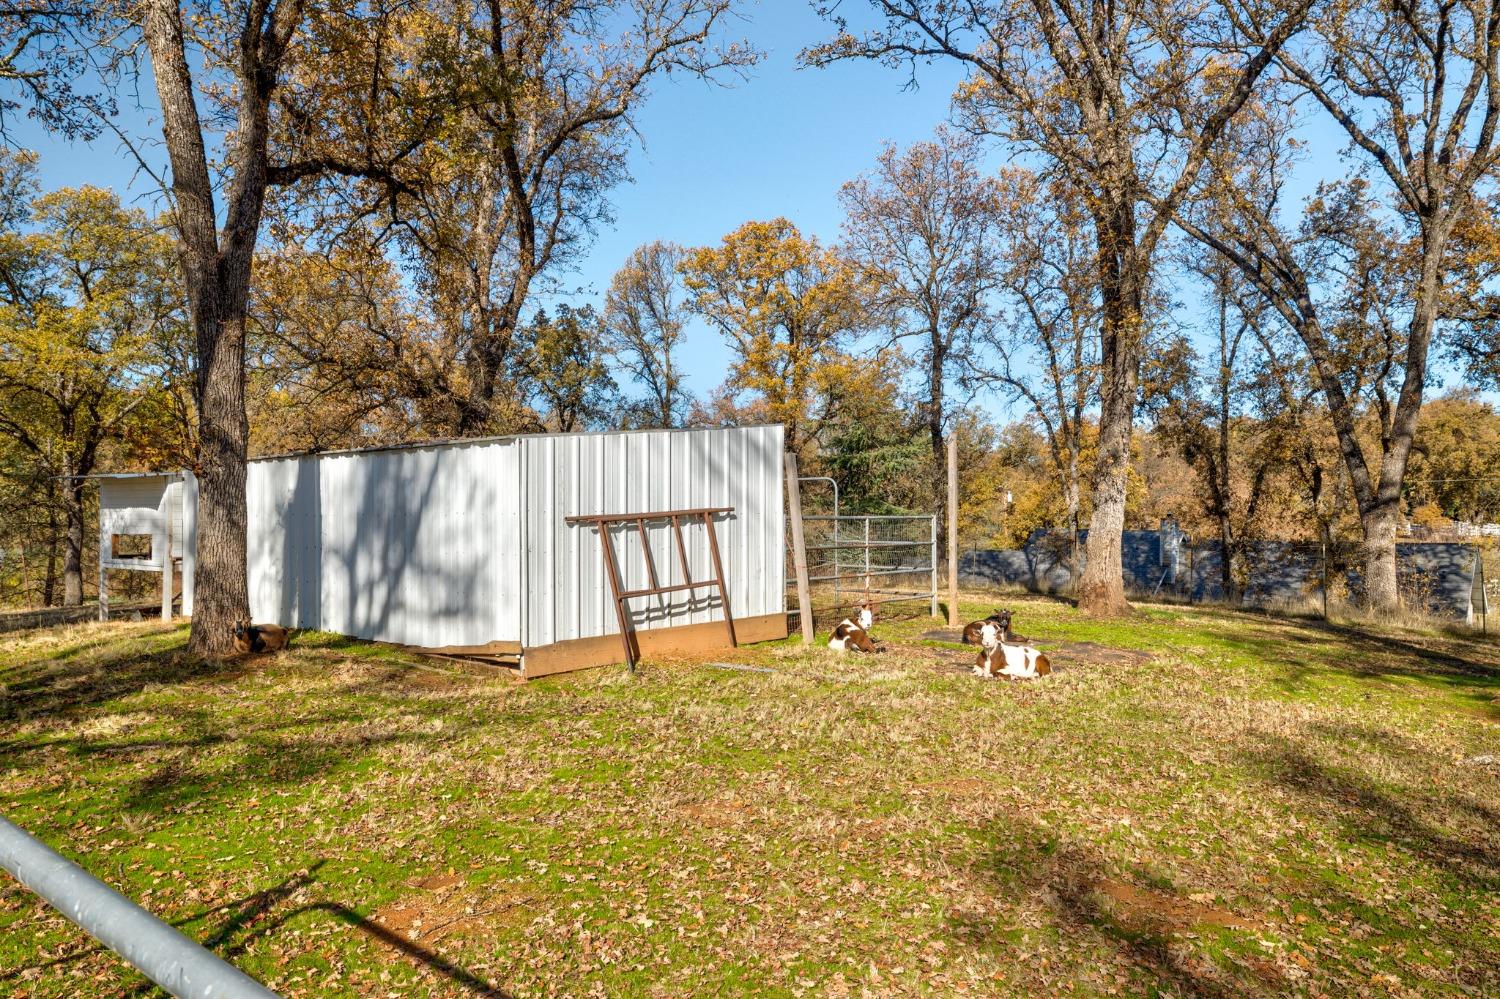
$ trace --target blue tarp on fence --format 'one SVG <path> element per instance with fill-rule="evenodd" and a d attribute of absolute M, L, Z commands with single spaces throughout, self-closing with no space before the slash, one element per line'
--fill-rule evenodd
<path fill-rule="evenodd" d="M 1166 526 L 1160 531 L 1125 531 L 1122 540 L 1122 570 L 1127 590 L 1138 595 L 1164 594 L 1205 602 L 1224 600 L 1221 547 L 1217 543 L 1182 545 L 1174 527 Z M 1397 544 L 1398 585 L 1406 602 L 1438 615 L 1472 622 L 1477 611 L 1478 548 L 1464 543 L 1410 542 Z M 1033 532 L 1021 550 L 972 550 L 960 558 L 960 582 L 967 586 L 1019 587 L 1038 593 L 1059 594 L 1071 591 L 1071 541 L 1067 533 L 1040 531 Z M 1291 605 L 1321 598 L 1325 558 L 1322 546 L 1276 541 L 1251 542 L 1246 552 L 1243 603 L 1256 606 Z M 1332 589 L 1357 597 L 1360 591 L 1359 571 L 1346 555 L 1329 555 L 1328 571 Z M 1077 556 L 1080 572 L 1085 557 L 1082 531 Z M 1181 551 L 1173 566 L 1174 549 Z"/>

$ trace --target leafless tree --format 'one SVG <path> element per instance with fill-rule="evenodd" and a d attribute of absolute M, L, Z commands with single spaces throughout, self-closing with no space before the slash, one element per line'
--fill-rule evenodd
<path fill-rule="evenodd" d="M 655 241 L 636 248 L 614 276 L 605 298 L 604 322 L 606 345 L 614 362 L 646 390 L 647 396 L 634 423 L 645 428 L 670 428 L 682 424 L 690 400 L 676 356 L 683 339 L 690 313 L 678 270 L 687 250 L 673 242 Z"/>
<path fill-rule="evenodd" d="M 995 134 L 1015 150 L 1039 156 L 1078 191 L 1088 192 L 1096 247 L 1101 312 L 1099 449 L 1093 476 L 1093 507 L 1078 603 L 1087 612 L 1106 615 L 1125 611 L 1121 546 L 1132 431 L 1146 331 L 1143 319 L 1156 252 L 1176 206 L 1196 184 L 1207 154 L 1287 39 L 1301 27 L 1311 0 L 1293 0 L 1263 9 L 1265 30 L 1255 45 L 1246 46 L 1229 31 L 1221 10 L 1213 5 L 1186 6 L 1163 0 L 1084 4 L 1073 0 L 868 0 L 876 23 L 866 31 L 853 32 L 836 2 L 818 6 L 839 28 L 835 38 L 802 54 L 805 61 L 819 66 L 854 57 L 910 68 L 927 59 L 953 59 L 970 73 L 955 98 L 970 127 Z M 1171 94 L 1181 114 L 1164 113 L 1164 96 Z"/>
<path fill-rule="evenodd" d="M 1430 350 L 1455 231 L 1493 180 L 1500 122 L 1500 4 L 1492 0 L 1383 0 L 1367 5 L 1332 5 L 1321 11 L 1303 41 L 1278 51 L 1280 94 L 1231 139 L 1215 172 L 1214 211 L 1178 211 L 1184 230 L 1229 258 L 1297 334 L 1314 364 L 1359 512 L 1363 531 L 1363 579 L 1366 599 L 1373 608 L 1397 606 L 1395 550 L 1402 486 L 1421 408 Z M 1329 186 L 1310 204 L 1301 231 L 1289 232 L 1280 221 L 1292 121 L 1282 109 L 1294 94 L 1308 97 L 1342 132 L 1379 187 L 1371 191 L 1363 182 Z M 1380 416 L 1380 439 L 1373 450 L 1359 435 L 1362 399 L 1371 401 Z M 1253 9 L 1235 6 L 1238 23 L 1254 39 L 1266 37 Z M 1373 354 L 1391 359 L 1365 378 L 1366 367 L 1347 362 Z M 1396 207 L 1397 220 L 1382 219 L 1386 198 Z M 1409 232 L 1409 238 L 1391 230 L 1396 220 Z"/>
<path fill-rule="evenodd" d="M 916 143 L 904 152 L 887 145 L 873 174 L 845 184 L 839 196 L 846 214 L 844 226 L 845 250 L 864 273 L 875 297 L 874 308 L 888 323 L 895 341 L 913 344 L 912 355 L 919 366 L 925 428 L 931 453 L 931 497 L 939 513 L 946 499 L 946 425 L 957 409 L 949 393 L 958 386 L 954 352 L 965 352 L 993 320 L 992 295 L 999 281 L 1000 264 L 997 251 L 1001 203 L 999 186 L 981 171 L 982 145 L 975 137 L 943 127 L 933 141 Z M 940 549 L 946 550 L 946 518 L 940 517 Z"/>
<path fill-rule="evenodd" d="M 1031 171 L 1012 168 L 1001 173 L 1002 223 L 998 247 L 1003 267 L 1000 284 L 1001 319 L 976 340 L 966 363 L 965 377 L 973 382 L 997 386 L 1013 400 L 1023 403 L 1030 419 L 1040 427 L 1053 471 L 1061 487 L 1072 544 L 1073 578 L 1078 579 L 1077 553 L 1082 503 L 1083 457 L 1090 428 L 1087 413 L 1097 401 L 1099 368 L 1097 331 L 1100 317 L 1093 225 L 1085 204 L 1063 181 L 1046 182 Z"/>

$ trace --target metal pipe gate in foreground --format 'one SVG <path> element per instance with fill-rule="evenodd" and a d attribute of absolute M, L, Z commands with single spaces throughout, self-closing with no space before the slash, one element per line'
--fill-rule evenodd
<path fill-rule="evenodd" d="M 0 864 L 20 882 L 168 992 L 182 999 L 277 999 L 276 994 L 62 856 L 0 816 Z"/>

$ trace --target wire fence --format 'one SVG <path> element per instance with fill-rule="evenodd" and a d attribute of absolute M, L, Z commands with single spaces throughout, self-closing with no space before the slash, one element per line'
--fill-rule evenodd
<path fill-rule="evenodd" d="M 808 514 L 802 518 L 814 621 L 846 615 L 853 604 L 865 598 L 888 604 L 910 604 L 928 614 L 936 614 L 939 582 L 937 519 L 934 515 L 836 515 Z M 789 603 L 795 606 L 799 600 L 794 588 L 789 588 Z M 789 569 L 788 580 L 796 578 Z"/>

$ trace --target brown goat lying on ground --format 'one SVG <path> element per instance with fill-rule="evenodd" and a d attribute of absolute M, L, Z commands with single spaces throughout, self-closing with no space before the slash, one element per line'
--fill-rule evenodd
<path fill-rule="evenodd" d="M 1037 649 L 1028 645 L 997 642 L 987 645 L 980 654 L 973 673 L 986 678 L 1030 679 L 1048 675 L 1052 672 L 1049 658 Z"/>
<path fill-rule="evenodd" d="M 1012 631 L 1012 613 L 1008 610 L 997 610 L 987 618 L 967 624 L 963 633 L 963 642 L 982 646 L 973 673 L 986 678 L 1028 679 L 1051 674 L 1051 665 L 1047 656 L 1029 645 L 1029 639 Z"/>
<path fill-rule="evenodd" d="M 254 625 L 247 621 L 237 621 L 234 630 L 234 646 L 237 653 L 275 653 L 287 647 L 289 638 L 288 630 L 280 625 L 270 624 Z"/>
<path fill-rule="evenodd" d="M 1012 629 L 1013 613 L 1009 610 L 997 609 L 985 619 L 969 623 L 964 629 L 962 639 L 965 644 L 981 645 L 983 629 L 988 624 L 994 625 L 998 630 L 1002 641 L 1012 643 L 1025 643 L 1031 641 L 1027 637 L 1015 633 Z"/>

